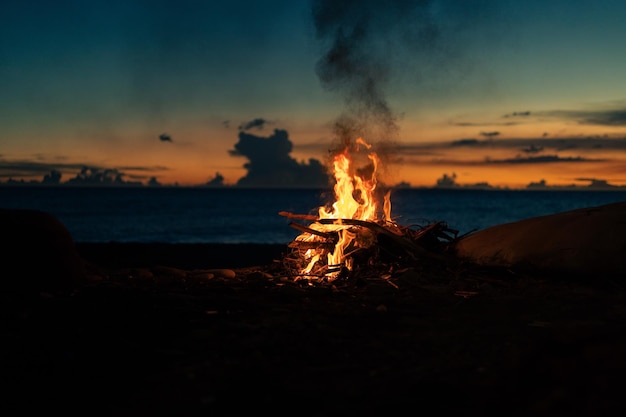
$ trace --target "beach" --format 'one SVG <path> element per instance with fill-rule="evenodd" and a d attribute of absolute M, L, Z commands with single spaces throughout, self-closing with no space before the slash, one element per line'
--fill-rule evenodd
<path fill-rule="evenodd" d="M 533 276 L 499 268 L 484 268 L 462 262 L 444 262 L 432 259 L 383 274 L 373 268 L 331 283 L 310 283 L 285 276 L 279 257 L 287 247 L 238 245 L 74 244 L 85 275 L 79 284 L 70 289 L 3 292 L 2 363 L 4 416 L 41 412 L 106 416 L 285 415 L 325 416 L 346 415 L 390 415 L 398 412 L 521 415 L 613 415 L 623 411 L 623 377 L 626 365 L 626 287 L 613 279 L 576 280 L 566 275 Z M 4 280 L 18 276 L 8 268 Z"/>

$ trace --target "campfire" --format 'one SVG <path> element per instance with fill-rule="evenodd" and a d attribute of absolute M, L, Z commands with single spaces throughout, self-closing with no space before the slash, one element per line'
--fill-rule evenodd
<path fill-rule="evenodd" d="M 349 142 L 333 156 L 334 192 L 334 202 L 319 207 L 317 215 L 283 212 L 278 213 L 293 220 L 289 225 L 301 233 L 287 246 L 292 250 L 283 260 L 284 266 L 296 280 L 301 279 L 329 282 L 348 277 L 355 272 L 364 268 L 384 268 L 389 272 L 425 259 L 442 259 L 448 244 L 457 239 L 457 230 L 449 229 L 444 222 L 437 222 L 426 225 L 398 225 L 391 215 L 391 189 L 384 191 L 378 180 L 378 171 L 381 161 L 370 145 L 359 137 L 354 143 Z M 303 224 L 295 220 L 311 222 Z"/>

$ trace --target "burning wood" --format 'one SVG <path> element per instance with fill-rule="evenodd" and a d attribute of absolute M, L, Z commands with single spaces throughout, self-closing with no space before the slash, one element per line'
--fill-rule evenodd
<path fill-rule="evenodd" d="M 309 227 L 304 226 L 297 223 L 296 223 L 291 222 L 290 225 L 291 227 L 304 233 L 307 233 L 321 237 L 325 239 L 330 240 L 336 239 L 336 234 L 321 231 L 313 229 Z"/>
<path fill-rule="evenodd" d="M 381 212 L 378 199 L 376 171 L 379 163 L 378 156 L 373 151 L 367 155 L 368 165 L 364 168 L 354 168 L 353 163 L 356 154 L 364 147 L 368 152 L 372 147 L 359 138 L 354 145 L 349 143 L 334 157 L 335 193 L 336 201 L 330 206 L 323 206 L 318 209 L 318 215 L 292 213 L 283 211 L 278 214 L 291 219 L 312 221 L 308 226 L 293 222 L 288 225 L 302 233 L 288 245 L 293 251 L 284 258 L 284 266 L 295 278 L 319 279 L 332 281 L 362 266 L 386 265 L 417 262 L 425 260 L 443 260 L 446 246 L 456 238 L 457 231 L 449 229 L 443 221 L 414 229 L 397 225 L 391 218 L 390 190 L 385 194 Z"/>
<path fill-rule="evenodd" d="M 339 273 L 348 269 L 344 262 L 349 258 L 358 258 L 360 262 L 359 266 L 376 267 L 387 269 L 393 264 L 398 268 L 431 260 L 442 261 L 447 259 L 445 252 L 448 246 L 457 239 L 457 231 L 448 228 L 445 222 L 438 222 L 415 229 L 407 227 L 401 227 L 394 223 L 388 225 L 375 222 L 351 219 L 317 219 L 311 227 L 289 224 L 297 229 L 321 238 L 308 241 L 294 240 L 287 246 L 293 250 L 283 261 L 288 270 L 296 277 L 305 278 L 320 278 L 333 281 Z M 329 265 L 323 262 L 324 257 L 331 256 L 336 248 L 337 234 L 321 233 L 312 228 L 316 225 L 344 225 L 349 227 L 343 230 L 354 236 L 352 242 L 343 249 L 343 263 Z M 314 267 L 307 270 L 306 260 L 310 251 L 316 252 L 317 259 Z"/>

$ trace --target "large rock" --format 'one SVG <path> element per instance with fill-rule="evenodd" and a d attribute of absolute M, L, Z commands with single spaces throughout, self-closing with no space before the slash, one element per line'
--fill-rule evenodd
<path fill-rule="evenodd" d="M 64 225 L 52 215 L 45 212 L 34 210 L 0 209 L 0 267 L 3 272 L 0 287 L 0 291 L 39 292 L 48 292 L 71 291 L 79 285 L 84 276 L 84 263 L 75 250 L 71 235 Z"/>
<path fill-rule="evenodd" d="M 536 217 L 483 229 L 460 239 L 455 246 L 457 256 L 483 266 L 500 267 L 547 276 L 556 274 L 592 278 L 626 278 L 626 201 L 601 206 L 579 209 L 551 215 Z"/>

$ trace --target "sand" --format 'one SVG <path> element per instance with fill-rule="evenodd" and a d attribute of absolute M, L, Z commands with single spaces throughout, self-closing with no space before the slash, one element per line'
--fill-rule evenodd
<path fill-rule="evenodd" d="M 2 334 L 3 416 L 34 412 L 113 416 L 297 415 L 312 416 L 361 415 L 381 416 L 400 413 L 477 415 L 487 413 L 511 416 L 614 415 L 626 412 L 622 397 L 626 364 L 626 287 L 614 279 L 578 280 L 563 274 L 537 276 L 501 268 L 428 260 L 384 275 L 373 268 L 331 284 L 313 285 L 284 276 L 279 259 L 282 248 L 228 245 L 74 244 L 85 278 L 74 288 L 15 287 L 2 293 Z M 39 260 L 32 251 L 17 273 L 5 270 L 3 280 L 31 278 L 42 269 L 28 267 Z M 5 265 L 18 263 L 6 258 Z"/>

